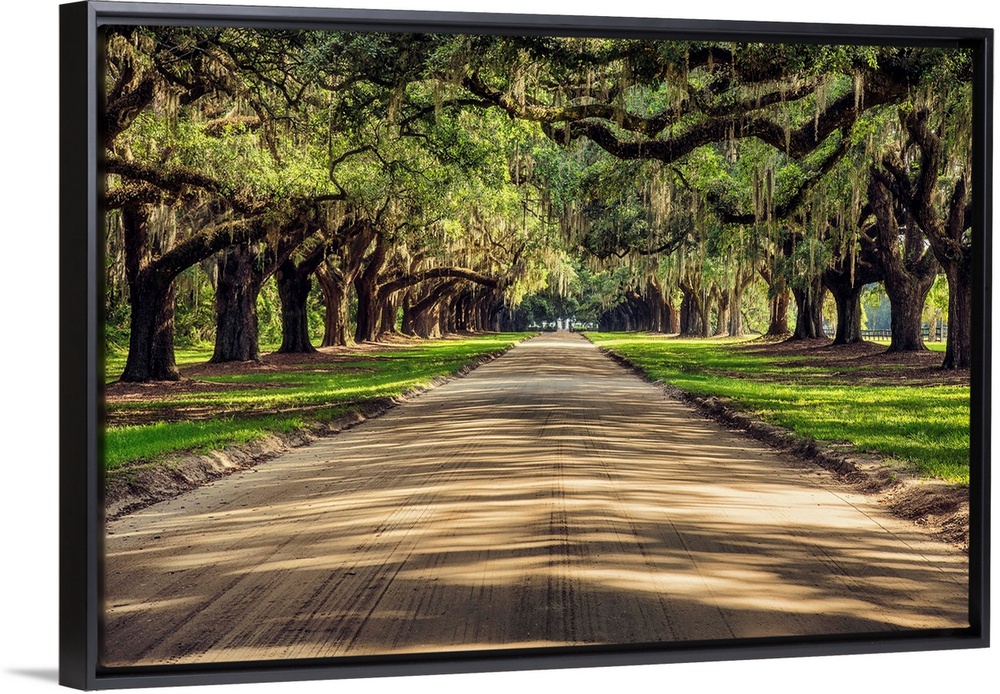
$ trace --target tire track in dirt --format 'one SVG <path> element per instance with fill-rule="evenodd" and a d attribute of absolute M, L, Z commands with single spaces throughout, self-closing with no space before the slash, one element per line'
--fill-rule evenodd
<path fill-rule="evenodd" d="M 610 643 L 644 643 L 961 627 L 967 624 L 967 560 L 962 553 L 897 519 L 835 481 L 832 475 L 718 427 L 611 360 L 579 336 L 557 333 L 523 343 L 495 361 L 362 425 L 107 524 L 103 665 L 215 662 Z"/>

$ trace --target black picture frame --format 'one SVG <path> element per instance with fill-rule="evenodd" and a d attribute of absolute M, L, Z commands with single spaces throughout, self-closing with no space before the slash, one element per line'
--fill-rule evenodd
<path fill-rule="evenodd" d="M 990 409 L 992 160 L 993 29 L 677 20 L 273 7 L 100 2 L 78 2 L 60 6 L 60 527 L 60 684 L 85 689 L 286 681 L 535 669 L 974 648 L 989 646 Z M 974 53 L 974 193 L 978 248 L 973 285 L 973 353 L 969 576 L 970 628 L 872 638 L 850 635 L 812 639 L 765 639 L 727 643 L 682 643 L 671 647 L 537 650 L 478 653 L 447 653 L 416 657 L 386 657 L 328 661 L 262 661 L 231 666 L 139 667 L 123 672 L 102 670 L 98 665 L 99 592 L 102 522 L 100 446 L 100 230 L 102 185 L 100 93 L 101 25 L 124 24 L 198 24 L 398 31 L 558 34 L 688 39 L 727 38 L 756 41 L 839 42 L 953 45 L 971 48 Z"/>

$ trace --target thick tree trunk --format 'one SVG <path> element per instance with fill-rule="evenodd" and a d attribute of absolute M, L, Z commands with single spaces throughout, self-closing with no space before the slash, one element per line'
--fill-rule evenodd
<path fill-rule="evenodd" d="M 373 283 L 366 283 L 360 278 L 354 282 L 357 298 L 357 322 L 355 332 L 355 342 L 376 341 L 381 317 L 380 304 L 375 293 L 376 289 Z"/>
<path fill-rule="evenodd" d="M 464 332 L 468 330 L 469 302 L 469 297 L 468 293 L 463 293 L 460 298 L 456 311 L 456 332 Z"/>
<path fill-rule="evenodd" d="M 970 268 L 963 267 L 969 263 L 955 262 L 944 267 L 948 278 L 949 294 L 948 327 L 945 358 L 942 364 L 943 369 L 966 368 L 971 367 L 972 358 L 971 323 L 971 306 L 972 298 L 970 276 Z"/>
<path fill-rule="evenodd" d="M 653 279 L 649 279 L 647 283 L 646 300 L 649 306 L 650 317 L 649 330 L 653 332 L 664 333 L 671 333 L 670 309 L 667 303 L 660 287 Z"/>
<path fill-rule="evenodd" d="M 275 276 L 281 305 L 282 317 L 282 343 L 278 350 L 279 353 L 309 353 L 316 352 L 310 341 L 308 323 L 307 303 L 312 284 L 311 279 L 308 274 L 298 271 L 293 261 L 287 259 L 279 268 Z"/>
<path fill-rule="evenodd" d="M 785 337 L 789 335 L 787 314 L 790 301 L 790 292 L 787 282 L 776 265 L 778 254 L 777 249 L 772 257 L 772 263 L 768 263 L 758 267 L 758 272 L 767 284 L 769 288 L 769 322 L 765 337 Z M 791 251 L 790 241 L 786 240 L 779 248 L 781 252 L 787 256 Z"/>
<path fill-rule="evenodd" d="M 475 304 L 476 304 L 474 296 L 470 293 L 466 298 L 463 314 L 464 330 L 468 332 L 476 332 L 476 315 Z"/>
<path fill-rule="evenodd" d="M 474 301 L 471 292 L 465 294 L 462 301 L 460 317 L 459 318 L 461 325 L 460 329 L 464 332 L 472 332 L 475 330 L 474 321 Z"/>
<path fill-rule="evenodd" d="M 467 330 L 468 304 L 468 293 L 463 293 L 458 299 L 455 309 L 455 328 L 454 332 L 463 332 Z"/>
<path fill-rule="evenodd" d="M 467 329 L 471 332 L 482 332 L 481 311 L 482 298 L 478 294 L 471 298 L 469 302 L 467 322 Z"/>
<path fill-rule="evenodd" d="M 415 334 L 413 330 L 413 304 L 415 300 L 413 289 L 409 289 L 403 292 L 400 308 L 400 330 L 402 334 L 414 336 Z"/>
<path fill-rule="evenodd" d="M 210 361 L 216 363 L 235 361 L 260 361 L 256 302 L 262 279 L 254 267 L 258 259 L 256 251 L 245 244 L 228 249 L 222 253 L 218 265 L 218 277 L 216 289 L 216 337 L 214 354 Z"/>
<path fill-rule="evenodd" d="M 822 308 L 824 289 L 819 279 L 812 281 L 810 287 L 804 288 L 793 288 L 792 292 L 796 302 L 797 310 L 796 327 L 791 339 L 817 339 L 825 337 L 822 321 Z"/>
<path fill-rule="evenodd" d="M 491 304 L 487 320 L 487 329 L 492 332 L 501 332 L 501 318 L 504 311 L 504 304 L 501 298 L 495 296 L 492 304 Z"/>
<path fill-rule="evenodd" d="M 427 339 L 435 339 L 441 337 L 441 304 L 435 303 L 421 310 L 412 312 L 408 319 L 407 334 L 418 336 Z"/>
<path fill-rule="evenodd" d="M 888 184 L 889 176 L 873 169 L 873 176 L 882 185 L 872 185 L 877 198 L 882 190 L 891 190 L 895 199 L 903 201 L 906 211 L 915 216 L 937 261 L 944 270 L 949 284 L 949 311 L 946 355 L 941 367 L 947 369 L 971 366 L 972 349 L 971 338 L 971 285 L 972 275 L 970 238 L 966 235 L 971 226 L 968 204 L 968 169 L 963 169 L 956 179 L 945 211 L 940 205 L 939 194 L 943 193 L 938 177 L 941 171 L 952 169 L 960 162 L 952 155 L 926 110 L 914 109 L 904 117 L 903 122 L 909 134 L 920 150 L 920 163 L 915 180 L 900 166 L 888 167 L 896 185 Z"/>
<path fill-rule="evenodd" d="M 173 334 L 174 306 L 173 284 L 169 283 L 163 290 L 160 279 L 148 273 L 142 273 L 131 283 L 131 301 L 130 338 L 128 356 L 120 382 L 146 382 L 156 380 L 175 381 L 181 378 L 175 362 Z"/>
<path fill-rule="evenodd" d="M 453 298 L 449 296 L 448 300 L 439 307 L 439 324 L 438 331 L 439 335 L 444 336 L 454 332 L 453 305 Z"/>
<path fill-rule="evenodd" d="M 703 327 L 704 321 L 699 298 L 696 293 L 684 287 L 681 287 L 682 294 L 682 298 L 680 310 L 680 335 L 686 337 L 694 337 L 703 335 Z"/>
<path fill-rule="evenodd" d="M 478 291 L 474 296 L 470 297 L 468 318 L 467 323 L 467 330 L 474 332 L 482 332 L 481 315 L 481 308 L 482 298 Z"/>
<path fill-rule="evenodd" d="M 831 293 L 835 302 L 837 314 L 836 330 L 833 344 L 837 345 L 854 344 L 862 341 L 861 331 L 863 312 L 861 305 L 861 297 L 865 286 L 870 283 L 880 281 L 882 277 L 874 262 L 874 255 L 867 259 L 857 258 L 852 268 L 846 259 L 842 264 L 847 267 L 831 267 L 823 272 L 823 284 Z"/>
<path fill-rule="evenodd" d="M 788 334 L 788 316 L 789 292 L 787 288 L 773 295 L 768 303 L 770 310 L 770 319 L 767 325 L 767 335 L 770 337 L 783 337 Z"/>
<path fill-rule="evenodd" d="M 495 331 L 495 320 L 502 307 L 494 292 L 491 291 L 481 302 L 480 313 L 480 327 L 483 332 L 491 332 Z"/>
<path fill-rule="evenodd" d="M 174 309 L 173 276 L 143 265 L 149 237 L 149 209 L 145 204 L 122 207 L 122 221 L 124 229 L 126 275 L 130 290 L 131 315 L 130 320 L 130 344 L 126 365 L 120 380 L 124 382 L 145 382 L 153 380 L 180 380 L 180 374 L 175 362 L 173 337 Z"/>
<path fill-rule="evenodd" d="M 894 284 L 891 290 L 886 286 L 891 308 L 891 341 L 888 352 L 922 351 L 927 349 L 922 337 L 922 313 L 927 294 L 933 282 L 928 283 L 902 282 Z"/>
<path fill-rule="evenodd" d="M 157 311 L 153 334 L 151 369 L 155 380 L 171 380 L 180 379 L 180 375 L 175 362 L 174 341 L 175 291 L 175 286 L 172 281 L 163 292 Z"/>
<path fill-rule="evenodd" d="M 353 336 L 350 329 L 349 298 L 350 285 L 332 273 L 320 271 L 317 274 L 324 297 L 325 309 L 325 326 L 322 346 L 345 346 L 353 344 Z"/>
<path fill-rule="evenodd" d="M 490 330 L 490 320 L 492 309 L 491 304 L 491 300 L 489 296 L 484 295 L 477 303 L 476 314 L 476 329 L 480 332 L 485 332 Z"/>
<path fill-rule="evenodd" d="M 730 317 L 731 295 L 729 291 L 719 291 L 716 296 L 717 318 L 714 335 L 719 336 L 727 335 L 729 333 L 730 321 Z"/>
<path fill-rule="evenodd" d="M 419 336 L 429 339 L 436 339 L 442 337 L 442 305 L 436 304 L 417 319 L 415 323 L 415 330 Z"/>
<path fill-rule="evenodd" d="M 848 283 L 828 287 L 833 295 L 837 312 L 837 323 L 833 345 L 839 345 L 854 344 L 862 341 L 861 329 L 863 312 L 861 304 L 861 298 L 863 287 L 853 287 Z"/>
<path fill-rule="evenodd" d="M 746 291 L 753 281 L 757 273 L 757 262 L 741 261 L 738 266 L 738 270 L 730 291 L 728 330 L 728 335 L 732 337 L 741 337 L 744 333 L 744 329 L 742 309 L 743 300 Z"/>
<path fill-rule="evenodd" d="M 278 351 L 282 353 L 311 353 L 317 350 L 311 345 L 308 318 L 308 301 L 312 287 L 312 275 L 318 273 L 327 256 L 330 246 L 327 240 L 321 237 L 314 247 L 297 260 L 290 256 L 277 260 L 276 278 L 282 311 L 282 343 Z"/>
<path fill-rule="evenodd" d="M 454 334 L 458 332 L 459 328 L 459 317 L 461 298 L 456 296 L 451 298 L 447 307 L 444 318 L 445 322 L 442 331 L 445 334 Z"/>
<path fill-rule="evenodd" d="M 680 332 L 681 318 L 681 314 L 679 306 L 673 304 L 668 305 L 669 317 L 669 325 L 667 332 L 672 334 Z"/>
<path fill-rule="evenodd" d="M 450 299 L 450 294 L 455 291 L 456 279 L 447 279 L 417 299 L 412 291 L 408 293 L 410 302 L 404 311 L 403 333 L 426 338 L 439 338 L 442 333 L 442 306 L 447 305 Z"/>
<path fill-rule="evenodd" d="M 436 310 L 438 323 L 436 331 L 437 336 L 443 336 L 448 334 L 448 317 L 450 313 L 451 297 L 449 296 L 439 305 L 438 305 Z"/>
<path fill-rule="evenodd" d="M 391 295 L 380 299 L 380 322 L 378 331 L 379 335 L 394 334 L 399 334 L 398 321 L 399 305 L 398 292 Z"/>
<path fill-rule="evenodd" d="M 626 302 L 623 307 L 626 313 L 626 331 L 645 331 L 650 329 L 652 316 L 649 303 L 641 294 L 633 289 L 627 289 L 625 296 Z"/>
<path fill-rule="evenodd" d="M 728 331 L 729 337 L 741 337 L 744 333 L 742 310 L 742 304 L 745 288 L 738 285 L 733 290 L 729 312 Z"/>
<path fill-rule="evenodd" d="M 376 341 L 381 327 L 381 305 L 378 294 L 378 280 L 385 262 L 387 249 L 387 242 L 380 238 L 376 242 L 376 247 L 368 259 L 364 269 L 354 282 L 357 299 L 357 321 L 355 335 L 356 342 Z"/>
<path fill-rule="evenodd" d="M 710 337 L 712 333 L 711 320 L 712 297 L 708 291 L 702 291 L 699 304 L 699 312 L 701 316 L 701 337 L 706 338 Z"/>
<path fill-rule="evenodd" d="M 324 296 L 325 308 L 325 322 L 323 346 L 346 346 L 354 343 L 350 322 L 350 291 L 364 262 L 366 251 L 376 236 L 374 229 L 367 225 L 361 226 L 351 225 L 342 230 L 348 237 L 347 241 L 338 245 L 332 254 L 328 254 L 326 261 L 318 266 L 315 273 Z"/>
<path fill-rule="evenodd" d="M 789 335 L 788 318 L 788 309 L 790 302 L 790 293 L 786 286 L 775 292 L 769 298 L 769 325 L 766 335 L 772 337 L 783 337 Z"/>
<path fill-rule="evenodd" d="M 927 248 L 923 235 L 905 208 L 900 205 L 874 175 L 869 187 L 869 199 L 876 219 L 874 243 L 878 245 L 878 255 L 883 272 L 885 289 L 890 301 L 892 336 L 888 352 L 921 351 L 926 349 L 921 334 L 923 309 L 926 297 L 934 283 L 939 267 L 932 251 Z M 898 219 L 904 220 L 903 226 L 899 224 Z"/>
<path fill-rule="evenodd" d="M 927 349 L 922 338 L 922 314 L 926 298 L 934 282 L 934 273 L 923 276 L 917 273 L 903 272 L 898 274 L 887 272 L 885 278 L 885 288 L 890 302 L 891 318 L 891 340 L 888 352 L 922 351 Z"/>

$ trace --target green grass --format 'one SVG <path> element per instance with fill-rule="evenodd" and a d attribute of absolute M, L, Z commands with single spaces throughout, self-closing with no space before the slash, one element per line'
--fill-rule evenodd
<path fill-rule="evenodd" d="M 152 461 L 179 451 L 206 452 L 223 448 L 228 445 L 245 444 L 273 433 L 289 433 L 306 428 L 309 420 L 298 415 L 279 415 L 248 418 L 227 417 L 193 421 L 169 422 L 158 422 L 153 424 L 108 428 L 105 438 L 105 466 L 108 471 L 115 471 L 131 463 Z M 338 407 L 311 412 L 311 421 L 331 420 L 345 413 L 348 407 Z"/>
<path fill-rule="evenodd" d="M 694 394 L 730 397 L 734 405 L 764 420 L 821 441 L 849 441 L 860 450 L 876 453 L 907 462 L 924 475 L 967 485 L 969 480 L 970 404 L 969 387 L 960 385 L 921 386 L 905 385 L 849 385 L 843 368 L 831 369 L 815 357 L 761 355 L 739 350 L 735 341 L 688 340 L 658 336 L 618 333 L 587 333 L 590 340 L 619 354 L 651 376 Z"/>
<path fill-rule="evenodd" d="M 167 398 L 108 405 L 109 421 L 140 411 L 147 418 L 161 412 L 163 421 L 123 426 L 109 426 L 105 433 L 105 466 L 109 472 L 183 451 L 205 451 L 248 442 L 275 433 L 296 431 L 315 423 L 334 419 L 377 399 L 395 396 L 425 385 L 439 377 L 451 375 L 480 358 L 506 348 L 529 336 L 525 334 L 507 333 L 459 339 L 428 341 L 367 354 L 359 353 L 346 362 L 300 364 L 278 371 L 199 378 L 239 389 L 180 394 Z M 197 349 L 177 351 L 178 364 L 203 363 L 212 353 Z M 203 419 L 177 417 L 178 407 L 181 413 L 193 408 L 207 408 L 213 416 Z"/>
<path fill-rule="evenodd" d="M 206 362 L 212 357 L 214 350 L 213 346 L 209 344 L 189 347 L 179 347 L 175 349 L 175 360 L 178 366 L 184 366 Z M 109 351 L 105 356 L 105 365 L 106 383 L 114 382 L 123 371 L 127 360 L 127 351 Z M 262 346 L 262 351 L 271 351 L 277 349 L 277 345 L 266 348 Z"/>

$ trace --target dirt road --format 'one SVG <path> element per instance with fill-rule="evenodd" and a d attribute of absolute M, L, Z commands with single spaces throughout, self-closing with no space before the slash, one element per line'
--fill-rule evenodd
<path fill-rule="evenodd" d="M 703 419 L 606 357 L 578 335 L 549 334 L 521 344 L 499 359 L 360 426 L 109 524 L 106 546 L 105 665 L 230 661 L 570 644 L 631 643 L 966 626 L 967 564 L 965 556 L 885 513 L 808 464 L 790 460 Z"/>

